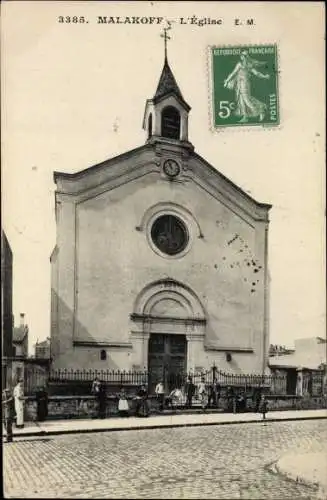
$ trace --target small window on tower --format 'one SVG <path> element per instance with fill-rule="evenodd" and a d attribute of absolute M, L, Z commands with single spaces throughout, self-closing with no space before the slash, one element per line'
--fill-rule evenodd
<path fill-rule="evenodd" d="M 107 354 L 105 350 L 101 350 L 100 353 L 100 359 L 102 360 L 106 360 L 107 358 Z"/>
<path fill-rule="evenodd" d="M 152 135 L 152 114 L 150 114 L 148 120 L 148 137 L 150 138 Z"/>
<path fill-rule="evenodd" d="M 162 113 L 161 122 L 161 134 L 163 137 L 175 139 L 180 139 L 180 114 L 178 110 L 172 106 L 168 106 L 163 109 Z"/>

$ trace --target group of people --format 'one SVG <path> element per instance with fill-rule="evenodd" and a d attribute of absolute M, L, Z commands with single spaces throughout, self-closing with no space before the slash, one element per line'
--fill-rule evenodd
<path fill-rule="evenodd" d="M 203 411 L 208 408 L 217 408 L 221 394 L 221 387 L 216 379 L 207 385 L 203 376 L 197 387 L 193 382 L 190 375 L 183 389 L 180 387 L 173 389 L 167 397 L 165 394 L 164 385 L 161 379 L 156 386 L 155 391 L 159 404 L 160 411 L 163 411 L 165 407 L 171 408 L 184 406 L 191 409 L 195 395 L 200 402 Z M 241 391 L 235 392 L 232 387 L 227 387 L 225 395 L 227 402 L 227 409 L 235 413 L 246 411 L 247 405 L 247 399 L 245 391 Z M 255 412 L 261 412 L 264 419 L 268 409 L 267 400 L 261 390 L 256 390 L 253 395 L 253 408 Z"/>
<path fill-rule="evenodd" d="M 190 375 L 182 389 L 181 385 L 174 389 L 166 396 L 164 385 L 161 379 L 155 387 L 155 392 L 159 405 L 159 410 L 163 411 L 165 407 L 171 409 L 183 406 L 187 408 L 192 408 L 194 396 L 200 401 L 203 410 L 210 407 L 217 407 L 221 394 L 220 385 L 215 381 L 206 385 L 204 377 L 196 387 Z M 3 410 L 3 418 L 8 442 L 13 441 L 13 422 L 18 429 L 24 427 L 24 397 L 23 380 L 19 379 L 13 390 L 7 388 L 3 390 L 2 398 Z M 96 398 L 96 413 L 98 418 L 106 418 L 106 402 L 107 398 L 105 385 L 97 378 L 93 381 L 91 392 Z M 147 385 L 141 385 L 133 399 L 135 404 L 135 415 L 139 417 L 149 417 L 150 409 Z M 232 388 L 227 388 L 226 397 L 229 410 L 234 412 L 246 411 L 246 396 L 244 392 L 239 392 L 235 394 Z M 37 409 L 37 421 L 44 421 L 48 414 L 48 395 L 45 387 L 40 387 L 36 393 Z M 128 417 L 130 413 L 130 401 L 123 386 L 116 396 L 118 401 L 118 412 L 121 417 Z M 266 397 L 258 389 L 253 396 L 254 412 L 262 412 L 264 420 L 268 409 Z"/>
<path fill-rule="evenodd" d="M 93 382 L 91 392 L 96 397 L 96 414 L 98 418 L 106 418 L 106 398 L 107 400 L 105 385 L 101 383 L 97 377 Z M 136 396 L 134 397 L 135 405 L 135 412 L 136 416 L 143 417 L 149 416 L 150 410 L 148 399 L 148 392 L 146 386 L 142 385 L 138 390 Z M 126 391 L 124 387 L 121 387 L 120 391 L 116 395 L 118 402 L 118 412 L 121 417 L 128 417 L 130 414 L 130 405 Z"/>
<path fill-rule="evenodd" d="M 19 378 L 12 391 L 8 387 L 3 390 L 2 395 L 3 419 L 4 425 L 6 430 L 7 442 L 13 442 L 13 424 L 15 423 L 15 428 L 24 428 L 24 404 L 25 400 L 24 395 L 24 386 L 23 379 Z M 48 414 L 48 394 L 46 389 L 44 386 L 40 386 L 36 392 L 36 412 L 38 421 L 44 421 Z"/>
<path fill-rule="evenodd" d="M 173 407 L 182 406 L 185 398 L 185 408 L 192 408 L 194 398 L 196 394 L 201 404 L 203 410 L 211 406 L 216 407 L 220 396 L 220 385 L 215 381 L 209 385 L 205 383 L 205 379 L 203 377 L 197 386 L 193 383 L 191 375 L 189 376 L 183 390 L 179 387 L 173 389 L 167 397 L 165 397 L 164 383 L 160 380 L 155 389 L 156 395 L 159 401 L 159 409 L 162 411 L 166 405 L 166 407 Z"/>

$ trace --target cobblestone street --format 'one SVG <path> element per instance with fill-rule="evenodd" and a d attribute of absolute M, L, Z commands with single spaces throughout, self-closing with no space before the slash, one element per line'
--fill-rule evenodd
<path fill-rule="evenodd" d="M 324 451 L 327 441 L 327 420 L 307 421 L 232 425 L 85 434 L 79 434 L 42 439 L 27 439 L 4 445 L 4 488 L 6 497 L 45 498 L 185 498 L 197 498 L 302 499 L 315 499 L 315 489 L 298 484 L 270 471 L 269 466 L 286 452 Z"/>

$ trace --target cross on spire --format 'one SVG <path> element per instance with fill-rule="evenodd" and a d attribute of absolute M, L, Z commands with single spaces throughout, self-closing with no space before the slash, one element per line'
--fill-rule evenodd
<path fill-rule="evenodd" d="M 167 33 L 167 31 L 171 29 L 171 27 L 170 23 L 168 23 L 168 27 L 164 28 L 163 29 L 164 33 L 160 35 L 163 39 L 164 37 L 164 42 L 165 58 L 165 62 L 167 59 L 167 41 L 171 39 L 170 38 Z"/>

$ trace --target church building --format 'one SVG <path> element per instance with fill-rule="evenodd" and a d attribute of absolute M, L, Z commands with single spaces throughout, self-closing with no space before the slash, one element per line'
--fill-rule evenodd
<path fill-rule="evenodd" d="M 146 100 L 143 125 L 146 135 L 145 143 L 137 148 L 76 173 L 55 172 L 55 207 L 57 231 L 56 246 L 51 257 L 52 282 L 51 317 L 51 355 L 54 368 L 81 369 L 148 370 L 158 378 L 168 372 L 175 373 L 208 368 L 215 364 L 219 370 L 232 373 L 263 373 L 267 367 L 269 343 L 269 286 L 267 260 L 269 213 L 270 205 L 256 201 L 218 171 L 196 152 L 188 136 L 189 105 L 185 100 L 166 57 L 154 98 Z"/>

